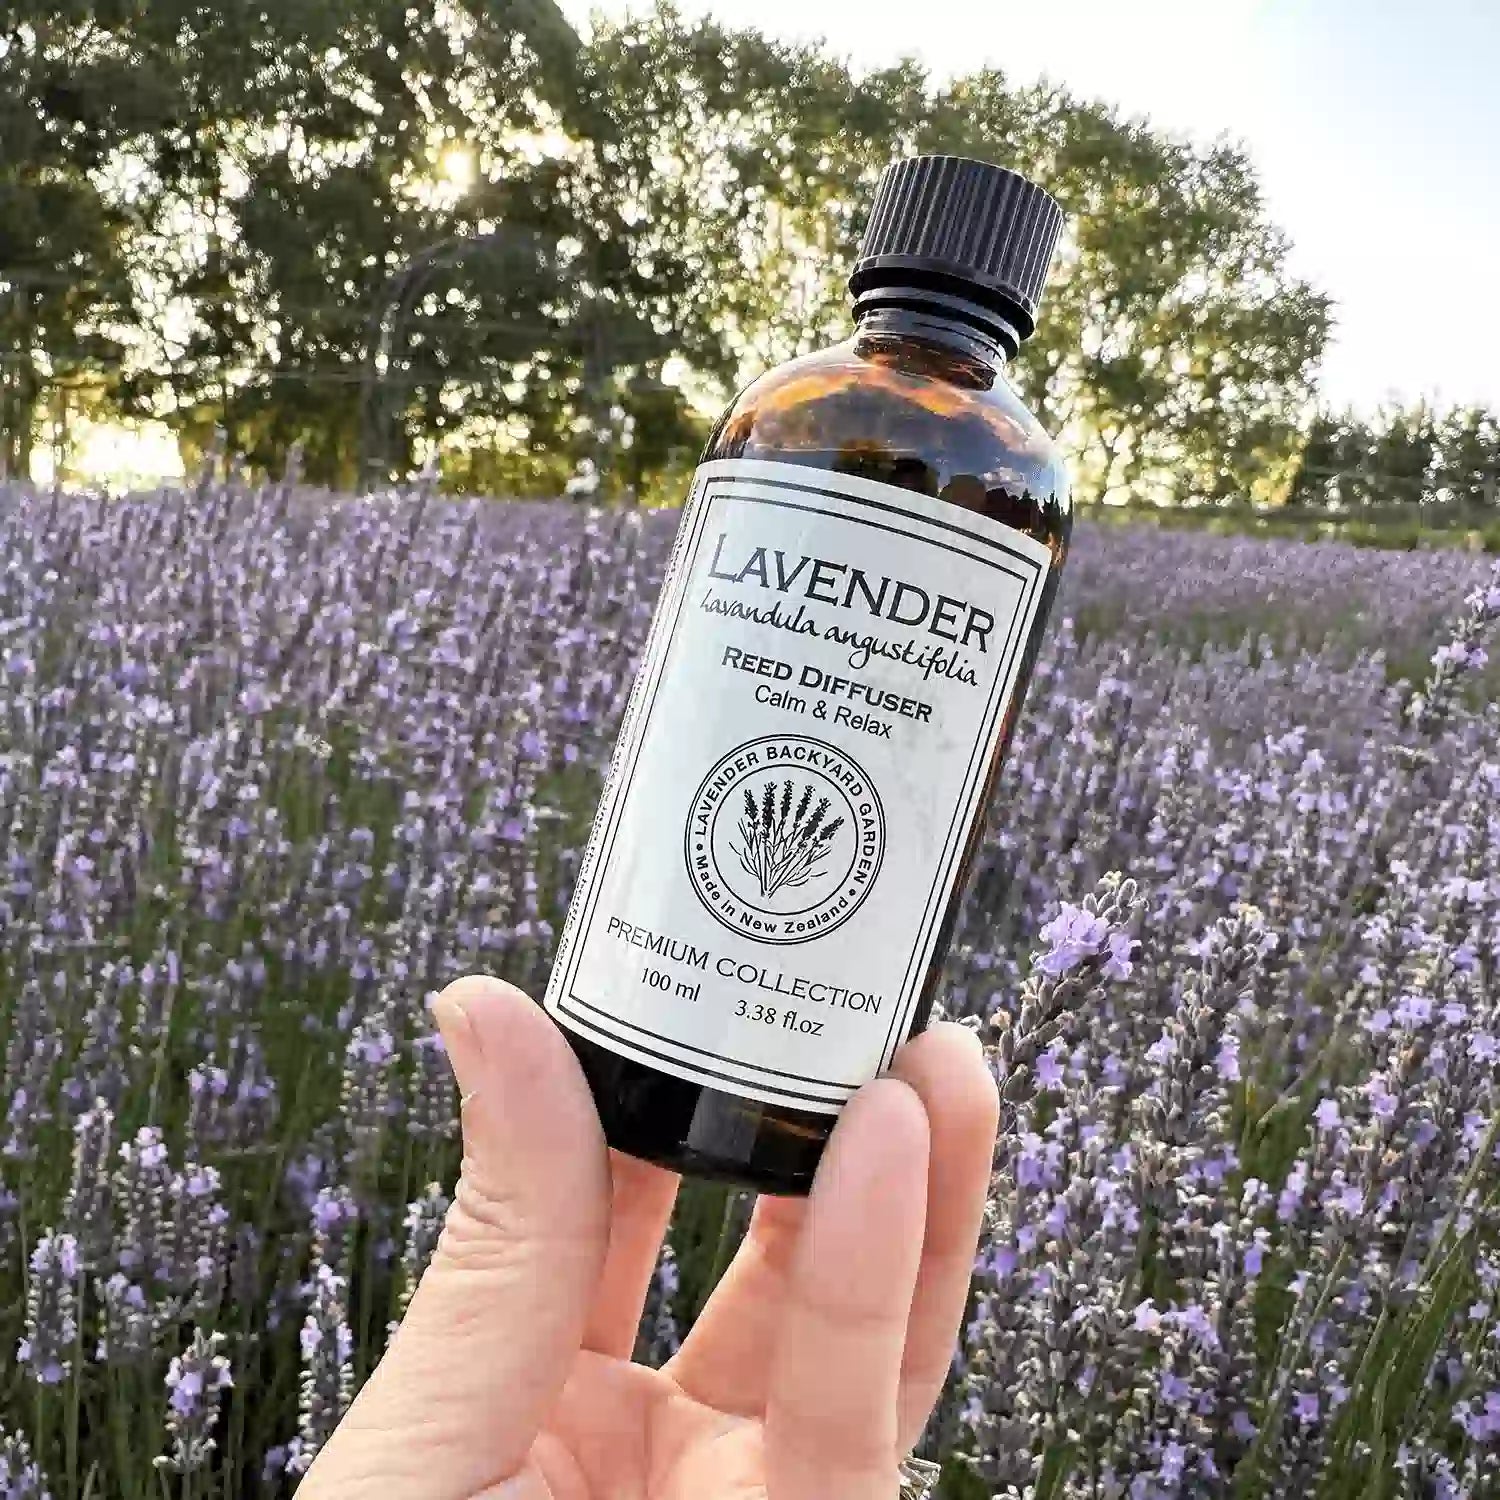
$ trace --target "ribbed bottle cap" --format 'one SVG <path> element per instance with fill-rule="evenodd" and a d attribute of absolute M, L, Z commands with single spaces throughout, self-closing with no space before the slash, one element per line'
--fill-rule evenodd
<path fill-rule="evenodd" d="M 1053 197 L 1019 174 L 987 162 L 954 156 L 926 155 L 896 161 L 882 174 L 850 286 L 856 296 L 872 287 L 905 281 L 951 289 L 1001 313 L 1023 339 L 1034 331 L 1037 310 L 1064 215 Z"/>

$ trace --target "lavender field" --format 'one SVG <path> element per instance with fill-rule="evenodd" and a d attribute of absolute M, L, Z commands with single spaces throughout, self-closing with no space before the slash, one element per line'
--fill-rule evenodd
<path fill-rule="evenodd" d="M 456 1101 L 426 1002 L 451 977 L 484 968 L 539 992 L 674 528 L 675 515 L 389 495 L 356 500 L 230 481 L 115 501 L 0 486 L 0 1305 L 0 1495 L 236 1497 L 290 1491 L 372 1364 L 437 1238 L 457 1162 Z M 1500 1496 L 1500 713 L 1483 643 L 1500 614 L 1500 575 L 1483 558 L 1083 527 L 962 920 L 943 1004 L 983 1028 L 1007 1106 L 972 1316 L 926 1447 L 945 1462 L 945 1495 L 1039 1497 Z M 685 1254 L 661 1266 L 641 1334 L 642 1358 L 666 1359 L 692 1310 Z"/>

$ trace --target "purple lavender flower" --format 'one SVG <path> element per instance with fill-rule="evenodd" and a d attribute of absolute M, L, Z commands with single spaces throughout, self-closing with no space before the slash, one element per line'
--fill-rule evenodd
<path fill-rule="evenodd" d="M 51 1500 L 50 1492 L 40 1466 L 35 1462 L 26 1439 L 18 1433 L 12 1434 L 0 1429 L 0 1495 L 6 1500 Z"/>
<path fill-rule="evenodd" d="M 407 1205 L 404 1220 L 404 1241 L 401 1254 L 400 1287 L 396 1305 L 397 1316 L 392 1325 L 392 1333 L 409 1306 L 418 1284 L 439 1243 L 450 1199 L 437 1183 L 431 1183 L 420 1196 Z"/>
<path fill-rule="evenodd" d="M 680 1346 L 681 1338 L 674 1307 L 680 1279 L 675 1253 L 670 1243 L 664 1243 L 648 1289 L 636 1341 L 634 1357 L 636 1361 L 658 1369 L 675 1354 Z"/>
<path fill-rule="evenodd" d="M 1079 524 L 1059 618 L 1045 648 L 957 922 L 939 1012 L 978 1025 L 1003 1091 L 1005 1128 L 955 1374 L 924 1443 L 993 1494 L 1152 1500 L 1238 1493 L 1475 1496 L 1499 1492 L 1500 719 L 1493 703 L 1500 577 L 1487 559 Z M 119 1422 L 113 1391 L 147 1388 L 174 1355 L 184 1376 L 167 1396 L 195 1420 L 222 1392 L 189 1368 L 191 1331 L 238 1307 L 255 1401 L 284 1386 L 275 1363 L 297 1344 L 306 1428 L 289 1452 L 242 1453 L 242 1476 L 295 1474 L 344 1399 L 343 1383 L 372 1365 L 431 1248 L 452 1166 L 453 1085 L 422 1000 L 467 969 L 543 985 L 670 547 L 673 516 L 316 493 L 239 476 L 124 500 L 35 491 L 0 479 L 0 1288 L 36 1367 L 81 1373 L 80 1474 L 115 1479 L 98 1436 Z M 1387 1350 L 1426 1348 L 1424 1309 L 1453 1306 L 1374 1431 Z M 652 1304 L 682 1315 L 664 1256 Z M 1422 678 L 1414 696 L 1397 680 L 1408 662 Z"/>
<path fill-rule="evenodd" d="M 180 1474 L 194 1473 L 208 1464 L 216 1447 L 214 1432 L 224 1391 L 232 1385 L 228 1359 L 220 1352 L 225 1344 L 224 1336 L 195 1328 L 189 1346 L 179 1355 L 172 1357 L 165 1380 L 167 1391 L 166 1429 L 171 1445 L 168 1452 L 155 1459 L 156 1466 Z"/>
<path fill-rule="evenodd" d="M 78 1287 L 82 1264 L 76 1240 L 70 1234 L 48 1231 L 37 1241 L 30 1258 L 26 1289 L 24 1333 L 17 1346 L 17 1359 L 33 1381 L 42 1386 L 58 1385 L 72 1372 L 78 1329 Z"/>
<path fill-rule="evenodd" d="M 1463 675 L 1482 671 L 1489 659 L 1482 639 L 1500 617 L 1500 564 L 1497 564 L 1489 581 L 1466 596 L 1463 608 L 1454 625 L 1452 638 L 1434 651 L 1430 659 L 1433 671 L 1408 706 L 1408 715 L 1414 727 L 1428 735 L 1436 734 L 1455 712 Z"/>
<path fill-rule="evenodd" d="M 458 1131 L 458 1117 L 456 1093 L 452 1070 L 440 1037 L 434 1030 L 418 1036 L 409 1047 L 412 1065 L 408 1094 L 407 1113 L 408 1130 L 414 1138 L 428 1143 L 451 1139 Z"/>
<path fill-rule="evenodd" d="M 1014 1106 L 1023 1103 L 1035 1087 L 1037 1060 L 1062 1036 L 1073 1006 L 1100 984 L 1104 970 L 1114 959 L 1108 941 L 1112 931 L 1125 931 L 1140 906 L 1134 882 L 1113 875 L 1106 877 L 1081 907 L 1069 907 L 1042 932 L 1049 949 L 1035 960 L 1032 977 L 1023 988 L 1019 1013 L 1014 1021 L 1000 1011 L 992 1019 L 989 1044 L 1004 1103 Z"/>
<path fill-rule="evenodd" d="M 94 1264 L 109 1242 L 111 1195 L 109 1164 L 113 1139 L 114 1115 L 101 1098 L 75 1122 L 71 1178 L 63 1209 L 63 1222 L 89 1264 Z"/>
<path fill-rule="evenodd" d="M 305 1473 L 344 1413 L 353 1395 L 353 1336 L 349 1327 L 344 1301 L 345 1283 L 329 1266 L 319 1263 L 315 1269 L 310 1307 L 299 1334 L 303 1371 L 300 1392 L 298 1436 L 289 1444 L 288 1471 Z"/>
<path fill-rule="evenodd" d="M 170 1188 L 172 1222 L 167 1281 L 185 1315 L 198 1317 L 216 1313 L 223 1286 L 226 1262 L 229 1214 L 221 1200 L 221 1178 L 217 1168 L 189 1164 L 183 1172 L 174 1176 Z"/>
<path fill-rule="evenodd" d="M 39 981 L 32 979 L 22 985 L 10 1018 L 3 1073 L 3 1098 L 5 1102 L 5 1118 L 0 1124 L 0 1157 L 23 1161 L 35 1156 L 37 1130 L 50 1119 L 50 1081 L 60 1053 L 61 1038 L 48 1022 L 49 999 Z"/>
<path fill-rule="evenodd" d="M 119 1163 L 112 1182 L 112 1197 L 122 1216 L 122 1230 L 116 1256 L 122 1269 L 138 1276 L 167 1278 L 170 1274 L 171 1246 L 171 1196 L 173 1176 L 161 1130 L 144 1125 L 129 1142 L 122 1143 L 118 1151 Z"/>
<path fill-rule="evenodd" d="M 393 1086 L 396 1046 L 385 1018 L 373 1015 L 360 1024 L 346 1047 L 342 1093 L 342 1116 L 349 1147 L 348 1161 L 357 1178 L 373 1171 L 393 1107 Z"/>
<path fill-rule="evenodd" d="M 117 1271 L 96 1285 L 101 1308 L 101 1333 L 96 1352 L 101 1361 L 114 1364 L 139 1364 L 149 1359 L 154 1353 L 158 1319 L 145 1289 L 122 1272 Z"/>
<path fill-rule="evenodd" d="M 310 1214 L 312 1229 L 312 1252 L 315 1265 L 326 1265 L 347 1282 L 352 1260 L 354 1239 L 359 1223 L 359 1207 L 350 1189 L 341 1186 L 321 1189 L 315 1197 Z"/>
<path fill-rule="evenodd" d="M 1063 976 L 1099 953 L 1111 935 L 1108 924 L 1098 916 L 1065 902 L 1058 916 L 1041 928 L 1040 937 L 1048 948 L 1037 961 L 1041 972 L 1053 976 Z M 1118 967 L 1119 958 L 1112 943 L 1110 949 L 1110 962 Z"/>

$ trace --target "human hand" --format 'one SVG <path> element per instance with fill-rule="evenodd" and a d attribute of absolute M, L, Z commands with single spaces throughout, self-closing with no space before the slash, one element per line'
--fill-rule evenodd
<path fill-rule="evenodd" d="M 896 1500 L 898 1463 L 918 1438 L 946 1376 L 969 1285 L 997 1125 L 996 1091 L 975 1039 L 961 1027 L 940 1024 L 905 1045 L 888 1076 L 865 1086 L 840 1116 L 808 1199 L 760 1197 L 745 1242 L 678 1353 L 661 1371 L 630 1363 L 638 1322 L 678 1186 L 675 1174 L 607 1150 L 588 1087 L 567 1042 L 536 1004 L 502 982 L 475 976 L 449 986 L 434 1007 L 463 1096 L 464 1166 L 440 1245 L 389 1350 L 302 1482 L 298 1500 L 841 1500 Z"/>

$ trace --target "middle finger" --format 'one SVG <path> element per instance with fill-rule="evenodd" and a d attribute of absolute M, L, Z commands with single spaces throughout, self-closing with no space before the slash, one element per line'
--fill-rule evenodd
<path fill-rule="evenodd" d="M 631 1358 L 647 1291 L 658 1259 L 680 1182 L 676 1174 L 651 1163 L 611 1151 L 612 1196 L 608 1244 L 604 1265 L 583 1338 L 583 1347 L 616 1358 Z"/>
<path fill-rule="evenodd" d="M 946 1378 L 966 1300 L 993 1155 L 998 1109 L 995 1086 L 974 1038 L 963 1028 L 944 1022 L 911 1040 L 899 1051 L 891 1072 L 917 1090 L 931 1126 L 928 1217 L 901 1378 L 899 1424 L 901 1440 L 908 1448 L 917 1440 Z M 808 1205 L 804 1198 L 760 1197 L 744 1242 L 668 1369 L 685 1392 L 719 1410 L 752 1417 L 764 1413 L 772 1358 L 779 1333 L 792 1259 Z"/>
<path fill-rule="evenodd" d="M 792 1257 L 808 1205 L 803 1198 L 761 1196 L 757 1201 L 748 1230 L 733 1260 L 709 1298 L 678 1353 L 666 1369 L 687 1394 L 717 1410 L 745 1416 L 759 1416 L 765 1409 L 771 1359 L 779 1330 Z"/>

